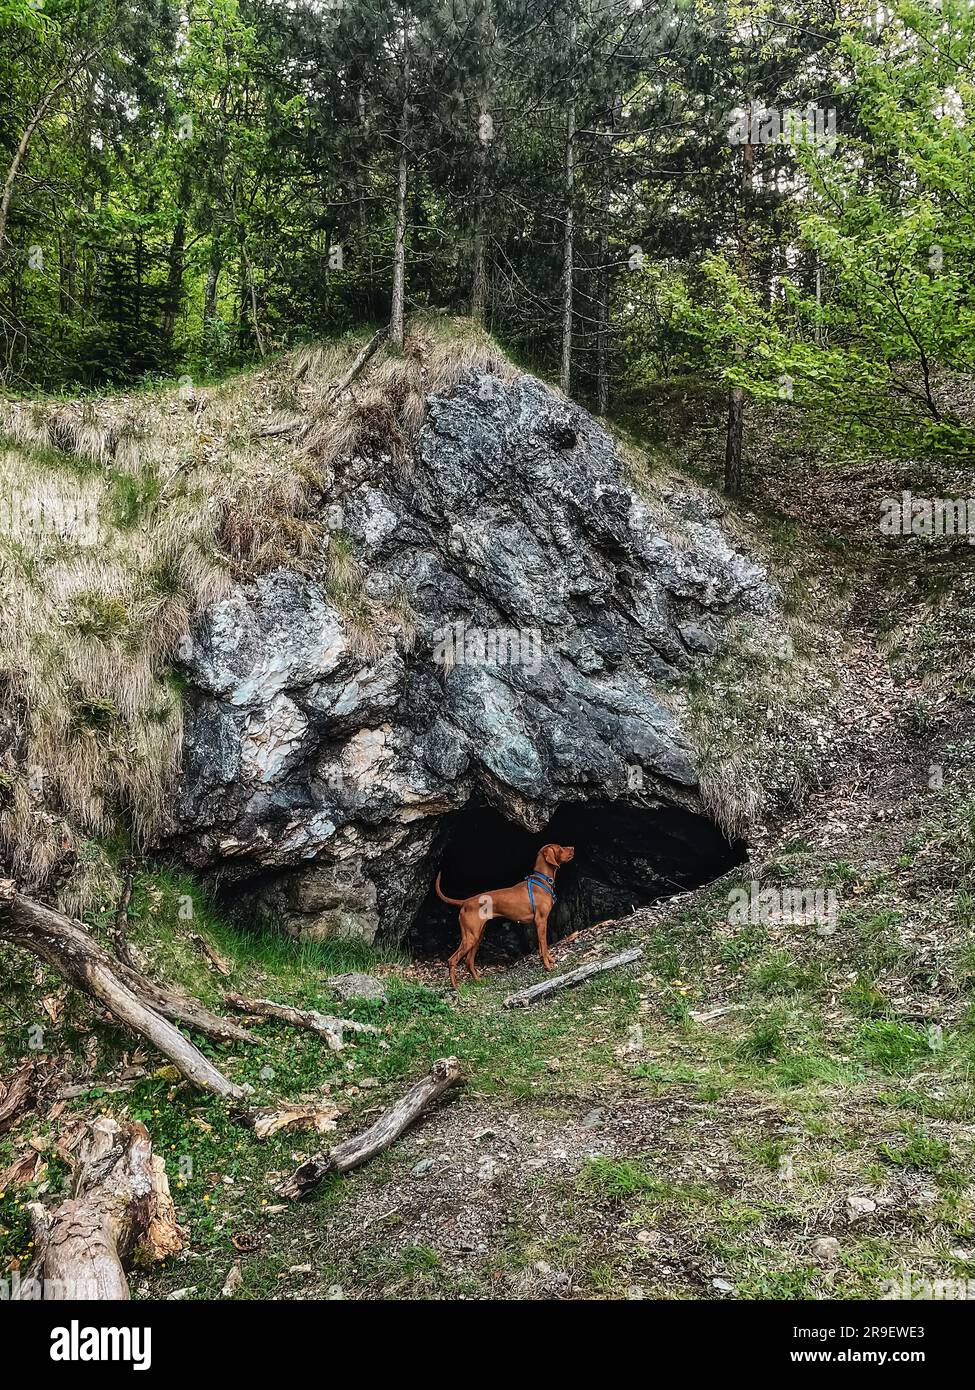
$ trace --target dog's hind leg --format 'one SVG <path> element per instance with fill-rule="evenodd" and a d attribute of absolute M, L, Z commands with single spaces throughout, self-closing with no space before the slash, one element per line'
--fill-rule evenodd
<path fill-rule="evenodd" d="M 465 905 L 461 910 L 459 916 L 459 923 L 461 934 L 461 941 L 458 948 L 448 960 L 452 985 L 456 989 L 458 985 L 456 970 L 459 963 L 466 960 L 469 967 L 469 958 L 472 953 L 476 953 L 481 925 L 477 917 L 471 918 L 469 907 Z"/>
<path fill-rule="evenodd" d="M 466 963 L 471 976 L 474 980 L 478 980 L 482 978 L 482 972 L 478 971 L 475 965 L 476 955 L 480 945 L 483 933 L 477 936 L 466 958 Z"/>

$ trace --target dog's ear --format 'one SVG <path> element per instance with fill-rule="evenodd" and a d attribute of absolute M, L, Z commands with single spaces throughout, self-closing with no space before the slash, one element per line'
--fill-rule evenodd
<path fill-rule="evenodd" d="M 560 862 L 560 847 L 553 844 L 543 845 L 540 852 L 543 861 L 552 866 L 557 866 Z"/>

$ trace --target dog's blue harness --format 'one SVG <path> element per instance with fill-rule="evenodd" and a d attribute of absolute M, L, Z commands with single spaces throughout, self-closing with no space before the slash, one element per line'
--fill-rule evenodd
<path fill-rule="evenodd" d="M 554 879 L 540 871 L 535 870 L 525 878 L 532 910 L 534 913 L 534 902 L 533 889 L 540 889 L 548 893 L 554 902 L 556 898 L 554 891 Z"/>

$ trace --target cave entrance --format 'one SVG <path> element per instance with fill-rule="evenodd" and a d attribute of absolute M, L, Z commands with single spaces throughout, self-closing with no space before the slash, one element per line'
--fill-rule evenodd
<path fill-rule="evenodd" d="M 430 882 L 440 870 L 444 892 L 457 898 L 510 885 L 526 876 L 541 845 L 552 842 L 575 846 L 575 858 L 558 872 L 556 883 L 557 900 L 550 922 L 552 940 L 717 878 L 745 858 L 745 844 L 729 841 L 713 822 L 701 815 L 673 807 L 639 808 L 608 801 L 561 804 L 542 833 L 535 834 L 509 821 L 490 806 L 473 802 L 445 819 L 435 850 Z M 431 888 L 414 919 L 407 941 L 414 955 L 445 958 L 457 945 L 457 909 L 441 902 Z M 534 928 L 493 920 L 484 936 L 483 959 L 509 958 L 535 948 Z"/>

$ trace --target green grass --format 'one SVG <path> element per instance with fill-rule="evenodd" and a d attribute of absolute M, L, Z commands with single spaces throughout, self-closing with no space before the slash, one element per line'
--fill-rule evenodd
<path fill-rule="evenodd" d="M 934 1051 L 930 1035 L 913 1025 L 890 1020 L 874 1020 L 863 1025 L 857 1034 L 856 1045 L 859 1054 L 871 1065 L 883 1071 L 895 1074 L 908 1074 L 915 1070 L 925 1061 L 930 1059 Z"/>

